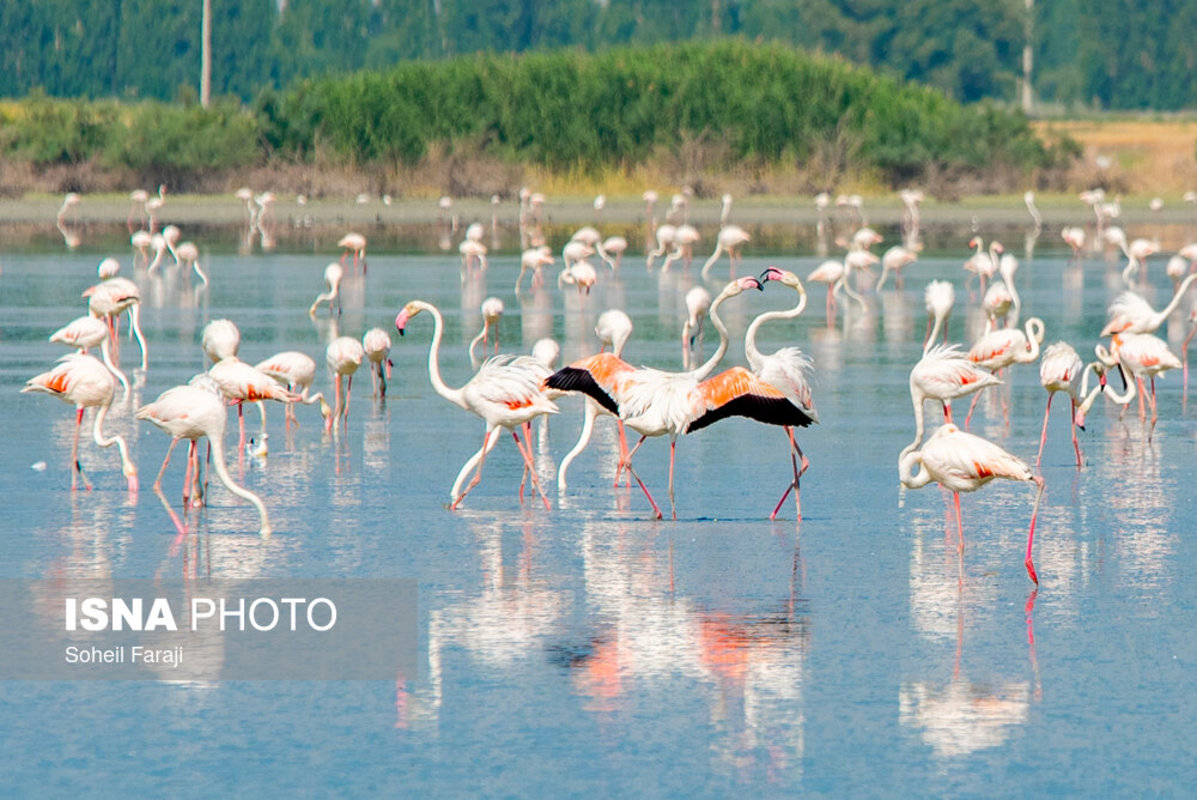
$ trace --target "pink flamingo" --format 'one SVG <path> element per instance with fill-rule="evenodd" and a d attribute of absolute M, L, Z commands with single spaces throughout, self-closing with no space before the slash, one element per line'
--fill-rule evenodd
<path fill-rule="evenodd" d="M 352 378 L 366 356 L 362 342 L 352 337 L 341 336 L 330 342 L 326 349 L 326 364 L 334 376 L 334 391 L 335 399 L 332 420 L 332 429 L 335 434 L 342 425 L 347 426 L 347 421 L 352 382 Z M 342 383 L 346 388 L 342 393 Z"/>
<path fill-rule="evenodd" d="M 961 430 L 949 422 L 937 429 L 919 449 L 907 452 L 899 459 L 899 474 L 902 485 L 913 490 L 934 482 L 953 492 L 958 528 L 958 550 L 963 551 L 964 543 L 959 493 L 975 491 L 995 478 L 1033 482 L 1038 488 L 1028 533 L 1025 560 L 1025 566 L 1032 581 L 1038 585 L 1038 577 L 1031 558 L 1038 509 L 1044 490 L 1043 478 L 1035 475 L 1027 464 L 986 439 Z"/>
<path fill-rule="evenodd" d="M 259 496 L 235 483 L 228 472 L 223 451 L 223 441 L 227 418 L 227 413 L 218 390 L 214 391 L 212 386 L 189 384 L 174 387 L 165 391 L 154 401 L 137 409 L 135 419 L 148 421 L 170 435 L 172 439 L 154 484 L 154 490 L 161 492 L 160 484 L 175 445 L 182 439 L 189 439 L 188 467 L 184 482 L 184 504 L 187 504 L 189 487 L 193 480 L 198 484 L 199 467 L 196 446 L 200 438 L 207 438 L 217 474 L 229 491 L 254 505 L 260 516 L 260 536 L 267 537 L 272 531 L 266 508 Z"/>
<path fill-rule="evenodd" d="M 319 404 L 321 414 L 327 428 L 331 426 L 331 409 L 320 392 L 309 395 L 316 373 L 316 361 L 306 354 L 298 351 L 282 351 L 258 363 L 255 367 L 286 387 L 291 392 L 298 395 L 300 403 L 306 405 Z M 294 412 L 294 403 L 288 401 L 285 405 L 285 415 L 288 427 L 292 422 L 299 424 Z"/>
<path fill-rule="evenodd" d="M 85 408 L 97 408 L 93 428 L 93 439 L 102 449 L 117 444 L 129 493 L 138 492 L 137 470 L 130 460 L 125 440 L 119 434 L 106 438 L 101 427 L 113 401 L 117 382 L 111 371 L 91 354 L 71 353 L 62 357 L 54 368 L 29 379 L 21 391 L 50 394 L 77 408 L 76 421 L 71 453 L 72 473 L 71 490 L 77 489 L 77 479 L 82 478 L 86 489 L 91 491 L 92 485 L 83 472 L 78 456 L 79 435 Z"/>
<path fill-rule="evenodd" d="M 514 429 L 523 426 L 527 432 L 530 421 L 541 415 L 557 413 L 558 407 L 541 392 L 540 383 L 548 374 L 548 368 L 537 358 L 530 356 L 497 356 L 486 361 L 470 380 L 459 389 L 450 388 L 441 378 L 439 363 L 439 351 L 444 328 L 443 316 L 434 305 L 414 299 L 405 305 L 396 317 L 395 324 L 400 335 L 404 334 L 408 321 L 414 316 L 426 310 L 433 316 L 434 332 L 429 351 L 428 370 L 433 389 L 446 400 L 484 419 L 486 430 L 482 446 L 462 467 L 451 491 L 449 509 L 456 510 L 471 490 L 479 483 L 486 456 L 497 443 L 501 428 L 510 430 L 532 479 L 534 491 L 539 491 L 546 509 L 550 507 L 548 499 L 540 486 L 532 456 L 530 441 L 526 446 Z M 461 485 L 472 468 L 475 473 L 463 491 Z"/>
<path fill-rule="evenodd" d="M 1048 394 L 1043 423 L 1039 450 L 1035 466 L 1039 467 L 1045 442 L 1051 402 L 1055 392 L 1064 392 L 1069 397 L 1071 405 L 1070 412 L 1071 435 L 1078 467 L 1082 466 L 1082 458 L 1076 433 L 1076 413 L 1078 409 L 1078 400 L 1082 395 L 1080 389 L 1081 375 L 1085 368 L 1075 349 L 1065 342 L 1061 341 L 1048 346 L 1043 352 L 1040 364 L 1040 382 Z"/>

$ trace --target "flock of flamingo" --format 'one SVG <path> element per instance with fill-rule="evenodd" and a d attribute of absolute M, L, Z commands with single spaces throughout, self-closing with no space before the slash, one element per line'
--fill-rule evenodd
<path fill-rule="evenodd" d="M 763 353 L 755 342 L 762 325 L 795 320 L 807 307 L 805 281 L 792 271 L 771 266 L 758 276 L 734 277 L 749 233 L 728 221 L 732 197 L 724 197 L 716 248 L 700 269 L 703 279 L 725 253 L 732 277 L 714 297 L 701 285 L 686 292 L 681 326 L 682 370 L 633 365 L 621 357 L 634 325 L 625 311 L 613 308 L 599 314 L 595 331 L 600 350 L 558 368 L 559 348 L 551 338 L 537 341 L 529 354 L 500 353 L 498 326 L 505 304 L 495 295 L 481 303 L 482 328 L 468 347 L 474 375 L 460 387 L 450 387 L 442 377 L 439 358 L 446 322 L 437 306 L 418 299 L 406 303 L 393 322 L 400 336 L 425 312 L 433 320 L 427 372 L 437 394 L 484 421 L 481 446 L 462 466 L 449 493 L 448 509 L 457 509 L 481 480 L 484 463 L 505 429 L 511 433 L 525 463 L 518 493 L 522 502 L 526 485 L 551 508 L 534 460 L 532 421 L 560 412 L 556 400 L 569 393 L 584 395 L 582 434 L 557 469 L 558 490 L 566 489 L 569 468 L 589 442 L 598 417 L 613 416 L 618 424 L 620 452 L 613 483 L 636 481 L 657 519 L 664 515 L 633 463 L 648 438 L 669 437 L 669 508 L 675 520 L 674 474 L 678 439 L 733 415 L 780 427 L 786 438 L 792 473 L 769 518 L 775 518 L 792 492 L 796 516 L 801 519 L 800 478 L 809 466 L 794 431 L 818 422 L 811 385 L 813 361 L 796 346 Z M 1064 340 L 1043 347 L 1046 326 L 1037 316 L 1020 325 L 1022 306 L 1016 283 L 1018 261 L 997 242 L 974 237 L 964 270 L 986 320 L 984 333 L 969 347 L 948 343 L 948 321 L 957 297 L 952 281 L 932 280 L 926 286 L 927 329 L 921 357 L 909 372 L 915 436 L 897 458 L 900 485 L 913 490 L 934 483 L 953 493 L 959 549 L 965 547 L 959 496 L 1000 478 L 1031 484 L 1036 490 L 1024 554 L 1027 573 L 1038 584 L 1032 556 L 1036 519 L 1045 484 L 1039 473 L 1052 400 L 1057 392 L 1069 397 L 1072 441 L 1078 469 L 1084 465 L 1076 432 L 1100 395 L 1126 408 L 1136 395 L 1148 439 L 1158 418 L 1154 378 L 1186 365 L 1155 332 L 1176 310 L 1195 279 L 1196 243 L 1180 250 L 1166 267 L 1174 286 L 1172 299 L 1157 312 L 1146 298 L 1147 260 L 1160 246 L 1145 239 L 1130 240 L 1114 222 L 1120 210 L 1095 191 L 1081 195 L 1096 213 L 1097 236 L 1123 253 L 1125 290 L 1109 305 L 1107 323 L 1088 363 Z M 326 429 L 335 435 L 346 425 L 353 375 L 368 362 L 375 395 L 385 396 L 390 372 L 391 335 L 377 326 L 358 338 L 339 335 L 328 344 L 324 357 L 334 384 L 332 408 L 321 393 L 311 393 L 318 369 L 314 359 L 298 350 L 279 353 L 254 365 L 239 360 L 240 333 L 232 320 L 218 319 L 204 327 L 201 344 L 211 368 L 135 410 L 134 416 L 160 428 L 172 438 L 153 486 L 158 493 L 175 444 L 186 438 L 189 448 L 183 491 L 184 507 L 204 504 L 207 489 L 197 444 L 206 437 L 218 477 L 229 490 L 258 508 L 262 536 L 272 532 L 266 505 L 258 495 L 237 484 L 227 470 L 223 447 L 228 405 L 238 406 L 239 452 L 246 448 L 242 405 L 253 401 L 260 409 L 265 453 L 265 400 L 285 403 L 287 425 L 298 424 L 293 405 L 319 405 Z M 130 493 L 139 490 L 138 471 L 121 436 L 104 434 L 103 424 L 120 386 L 129 393 L 129 380 L 119 366 L 119 325 L 127 314 L 146 371 L 148 350 L 139 323 L 140 292 L 137 283 L 119 274 L 119 261 L 108 257 L 98 267 L 100 282 L 83 290 L 87 312 L 48 337 L 76 349 L 21 390 L 54 395 L 77 409 L 71 454 L 72 488 L 92 486 L 79 459 L 78 443 L 86 409 L 94 407 L 93 438 L 100 447 L 117 446 Z M 806 276 L 806 283 L 825 283 L 827 324 L 834 324 L 840 295 L 864 307 L 866 292 L 881 293 L 891 272 L 901 288 L 904 269 L 919 259 L 921 192 L 904 191 L 901 244 L 874 255 L 883 238 L 865 221 L 860 198 L 842 197 L 835 202 L 852 216 L 851 232 L 835 239 L 845 256 L 826 260 Z M 966 429 L 983 390 L 1001 383 L 1005 369 L 1037 361 L 1047 401 L 1035 466 Z M 175 225 L 155 231 L 164 200 L 164 187 L 156 196 L 134 192 L 132 208 L 146 211 L 131 239 L 137 269 L 148 276 L 170 264 L 208 284 L 194 244 L 182 241 Z M 619 270 L 628 242 L 584 225 L 562 246 L 558 288 L 586 297 L 599 278 L 594 256 L 613 273 Z M 656 247 L 646 247 L 646 268 L 689 269 L 701 236 L 687 220 L 689 193 L 675 195 L 663 222 L 655 222 L 656 192 L 645 192 L 645 211 Z M 795 305 L 755 316 L 743 336 L 747 364 L 718 371 L 732 339 L 718 312 L 724 303 L 772 284 L 794 291 Z M 540 231 L 544 197 L 524 190 L 520 196 L 521 259 L 516 295 L 529 271 L 534 287 L 544 287 L 544 271 L 558 262 Z M 347 271 L 366 273 L 366 237 L 350 232 L 338 242 L 343 255 L 324 269 L 325 290 L 316 296 L 307 313 L 339 313 L 340 285 Z M 459 248 L 462 282 L 483 277 L 488 265 L 482 225 L 469 225 Z M 236 196 L 245 201 L 250 227 L 262 230 L 275 197 L 243 189 Z M 700 364 L 694 345 L 708 319 L 720 337 L 718 348 Z M 1060 233 L 1081 263 L 1087 228 L 1068 226 Z M 939 401 L 944 422 L 927 436 L 923 413 L 926 400 Z M 972 397 L 962 429 L 952 419 L 952 400 Z M 69 194 L 57 219 L 59 227 L 80 198 Z M 1038 233 L 1043 223 L 1029 192 L 1025 199 Z M 816 196 L 821 230 L 830 196 Z M 872 286 L 865 278 L 878 263 L 882 274 Z M 625 428 L 640 438 L 629 448 Z M 1187 318 L 1197 324 L 1197 304 Z"/>

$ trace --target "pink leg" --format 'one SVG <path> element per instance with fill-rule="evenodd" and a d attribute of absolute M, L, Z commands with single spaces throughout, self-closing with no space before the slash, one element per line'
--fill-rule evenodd
<path fill-rule="evenodd" d="M 671 439 L 670 446 L 669 484 L 668 486 L 671 505 L 671 514 L 673 519 L 676 520 L 676 510 L 674 498 L 674 475 L 675 453 L 675 440 Z"/>
<path fill-rule="evenodd" d="M 348 415 L 348 411 L 350 403 L 353 374 L 347 376 L 346 383 L 345 403 L 343 409 L 343 418 L 344 426 L 347 430 Z"/>
<path fill-rule="evenodd" d="M 663 515 L 660 509 L 655 502 L 648 490 L 646 486 L 635 471 L 632 465 L 632 460 L 635 454 L 648 437 L 642 435 L 638 442 L 629 453 L 625 467 L 636 481 L 650 503 L 655 513 L 655 519 L 662 519 Z"/>
<path fill-rule="evenodd" d="M 484 436 L 484 440 L 478 465 L 470 482 L 463 491 L 460 496 L 453 501 L 449 507 L 450 510 L 456 510 L 461 503 L 472 489 L 480 482 L 480 477 L 487 453 L 487 446 L 492 435 L 497 435 L 498 428 L 487 431 Z"/>
<path fill-rule="evenodd" d="M 793 489 L 795 497 L 797 521 L 801 521 L 802 515 L 800 497 L 800 477 L 809 466 L 809 462 L 797 444 L 791 426 L 785 426 L 791 449 L 791 457 L 794 474 L 794 480 L 787 488 L 778 502 L 770 516 L 770 520 L 775 519 L 777 514 L 789 493 Z M 798 465 L 798 458 L 801 458 L 801 469 Z"/>
<path fill-rule="evenodd" d="M 974 394 L 973 400 L 970 404 L 969 410 L 966 416 L 965 425 L 966 432 L 969 428 L 973 412 L 981 394 L 985 390 L 981 390 Z"/>
<path fill-rule="evenodd" d="M 1150 380 L 1151 388 L 1150 402 L 1151 412 L 1151 423 L 1149 431 L 1148 440 L 1150 442 L 1152 437 L 1155 425 L 1157 421 L 1157 407 L 1154 377 L 1153 375 Z"/>
<path fill-rule="evenodd" d="M 238 446 L 239 456 L 244 452 L 245 446 L 245 435 L 243 415 L 243 401 L 237 401 L 238 414 L 239 434 L 239 442 Z"/>
<path fill-rule="evenodd" d="M 629 458 L 625 427 L 622 420 L 617 418 L 617 424 L 619 436 L 620 452 L 620 456 L 614 481 L 613 488 L 618 488 L 620 475 L 626 468 Z M 625 473 L 625 487 L 630 487 L 630 478 Z"/>
<path fill-rule="evenodd" d="M 1079 469 L 1082 465 L 1082 457 L 1076 432 L 1076 417 L 1077 407 L 1076 398 L 1071 399 L 1071 414 L 1070 418 L 1071 426 L 1071 434 L 1077 461 L 1077 466 Z"/>
<path fill-rule="evenodd" d="M 81 406 L 77 408 L 76 421 L 71 456 L 72 468 L 72 481 L 71 488 L 73 492 L 77 487 L 77 479 L 82 479 L 84 486 L 87 491 L 91 491 L 93 487 L 84 472 L 78 457 L 78 446 L 81 427 L 85 409 Z"/>
<path fill-rule="evenodd" d="M 342 375 L 338 373 L 334 379 L 334 392 L 335 396 L 334 405 L 334 409 L 332 417 L 334 433 L 339 430 L 342 405 L 342 394 L 341 390 L 342 384 Z"/>
<path fill-rule="evenodd" d="M 551 510 L 551 506 L 541 486 L 535 469 L 533 457 L 531 450 L 531 441 L 529 437 L 526 450 L 525 446 L 513 429 L 512 434 L 516 441 L 517 446 L 524 458 L 526 467 L 530 475 L 535 492 L 539 492 L 543 502 L 547 510 Z M 526 437 L 530 431 L 526 429 Z M 527 422 L 525 426 L 527 429 Z"/>
<path fill-rule="evenodd" d="M 169 462 L 173 449 L 179 440 L 176 438 L 172 438 L 165 457 L 159 472 L 153 484 L 153 488 L 156 490 L 160 489 L 161 480 Z"/>
<path fill-rule="evenodd" d="M 1041 434 L 1041 440 L 1039 450 L 1036 461 L 1036 468 L 1040 467 L 1041 458 L 1046 438 L 1046 434 L 1050 410 L 1050 406 L 1054 393 L 1049 391 L 1043 422 Z M 1073 435 L 1075 441 L 1075 427 Z M 1075 400 L 1073 404 L 1075 407 Z"/>
<path fill-rule="evenodd" d="M 1033 479 L 1039 488 L 1033 510 L 1028 536 L 1025 561 L 1025 566 L 1032 581 L 1037 585 L 1039 583 L 1036 571 L 1033 564 L 1032 555 L 1033 543 L 1039 505 L 1044 492 L 1045 485 L 1042 478 L 1038 477 Z"/>

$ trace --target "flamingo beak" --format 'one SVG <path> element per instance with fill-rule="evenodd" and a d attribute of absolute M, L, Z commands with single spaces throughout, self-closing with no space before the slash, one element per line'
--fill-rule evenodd
<path fill-rule="evenodd" d="M 409 315 L 404 308 L 397 316 L 395 320 L 395 326 L 400 336 L 405 335 L 405 328 Z"/>

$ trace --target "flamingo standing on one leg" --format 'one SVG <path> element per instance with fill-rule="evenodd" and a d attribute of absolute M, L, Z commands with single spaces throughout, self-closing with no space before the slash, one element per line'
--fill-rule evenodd
<path fill-rule="evenodd" d="M 471 490 L 479 483 L 486 456 L 497 443 L 501 427 L 510 430 L 524 459 L 526 469 L 531 473 L 534 491 L 539 491 L 546 508 L 550 508 L 548 499 L 541 488 L 533 460 L 530 443 L 526 447 L 515 430 L 541 415 L 557 413 L 558 407 L 542 393 L 540 384 L 549 370 L 539 359 L 529 356 L 497 356 L 486 361 L 470 380 L 459 389 L 450 388 L 441 378 L 439 363 L 439 351 L 444 328 L 443 316 L 433 304 L 413 299 L 396 316 L 395 326 L 402 336 L 408 322 L 414 316 L 427 310 L 433 317 L 434 327 L 428 362 L 430 380 L 435 391 L 444 398 L 483 419 L 487 427 L 482 446 L 463 466 L 451 491 L 449 509 L 455 511 Z M 461 491 L 461 485 L 471 468 L 475 471 L 468 485 Z"/>
<path fill-rule="evenodd" d="M 1051 402 L 1055 392 L 1064 392 L 1070 398 L 1070 423 L 1073 443 L 1078 468 L 1082 466 L 1082 457 L 1076 433 L 1076 416 L 1078 401 L 1083 395 L 1080 389 L 1082 373 L 1084 366 L 1077 352 L 1071 345 L 1061 341 L 1053 344 L 1044 349 L 1040 363 L 1040 382 L 1048 393 L 1041 435 L 1041 440 L 1035 466 L 1039 467 L 1045 442 Z"/>
<path fill-rule="evenodd" d="M 154 485 L 155 490 L 160 491 L 160 484 L 175 444 L 182 439 L 190 439 L 190 450 L 193 455 L 198 439 L 207 437 L 217 474 L 229 491 L 254 505 L 260 516 L 260 536 L 267 537 L 272 531 L 265 505 L 258 495 L 234 483 L 228 472 L 223 451 L 223 440 L 227 419 L 227 412 L 219 394 L 201 386 L 189 384 L 167 389 L 154 401 L 138 409 L 135 414 L 136 419 L 149 421 L 170 435 L 172 439 Z M 191 475 L 187 474 L 184 484 L 184 494 L 186 498 Z M 188 473 L 194 460 L 198 471 L 198 458 L 189 455 Z"/>
<path fill-rule="evenodd" d="M 90 491 L 93 486 L 84 474 L 78 456 L 79 434 L 85 409 L 90 407 L 97 408 L 93 428 L 93 439 L 102 449 L 117 444 L 129 493 L 136 493 L 138 489 L 137 470 L 130 460 L 125 440 L 119 435 L 105 437 L 102 425 L 114 398 L 117 381 L 107 366 L 90 354 L 71 353 L 62 357 L 54 368 L 29 379 L 21 391 L 47 393 L 77 407 L 76 422 L 71 454 L 72 470 L 71 490 L 77 489 L 77 479 L 82 477 L 86 489 Z"/>
<path fill-rule="evenodd" d="M 1025 560 L 1025 567 L 1032 581 L 1038 585 L 1038 577 L 1031 558 L 1038 509 L 1044 490 L 1044 480 L 1033 473 L 1029 465 L 987 440 L 961 430 L 949 422 L 937 429 L 919 449 L 907 452 L 899 459 L 899 475 L 902 485 L 915 490 L 933 482 L 953 492 L 958 526 L 958 548 L 963 551 L 964 541 L 959 496 L 960 492 L 973 492 L 997 477 L 1020 481 L 1034 482 L 1038 489 L 1028 533 Z"/>
<path fill-rule="evenodd" d="M 756 334 L 761 325 L 768 321 L 794 319 L 802 313 L 807 303 L 807 295 L 798 275 L 769 266 L 761 276 L 762 283 L 777 281 L 795 290 L 799 297 L 795 306 L 787 310 L 765 312 L 757 316 L 749 326 L 745 336 L 746 357 L 755 376 L 778 392 L 793 408 L 786 416 L 799 422 L 781 422 L 788 438 L 794 477 L 769 517 L 774 520 L 791 489 L 794 493 L 797 519 L 801 520 L 800 477 L 809 468 L 809 462 L 794 438 L 793 425 L 805 426 L 818 422 L 818 415 L 814 407 L 809 379 L 812 366 L 811 359 L 795 347 L 785 347 L 771 354 L 761 354 L 755 343 Z M 754 396 L 759 404 L 761 398 L 759 394 Z M 774 422 L 772 417 L 760 421 Z M 690 430 L 696 429 L 693 423 Z"/>

